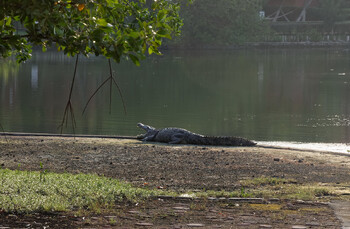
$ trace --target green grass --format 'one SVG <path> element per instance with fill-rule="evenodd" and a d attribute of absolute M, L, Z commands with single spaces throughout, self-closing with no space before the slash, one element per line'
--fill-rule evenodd
<path fill-rule="evenodd" d="M 332 199 L 345 199 L 349 200 L 350 196 L 350 188 L 349 184 L 343 183 L 336 184 L 332 183 L 327 184 L 315 183 L 299 183 L 293 179 L 288 179 L 269 177 L 260 177 L 258 178 L 240 180 L 241 187 L 231 191 L 225 190 L 218 191 L 210 190 L 206 190 L 194 192 L 188 192 L 187 194 L 191 196 L 203 198 L 214 197 L 220 198 L 221 197 L 229 198 L 234 197 L 261 198 L 269 199 L 270 198 L 287 199 L 317 201 L 328 201 Z"/>
<path fill-rule="evenodd" d="M 296 181 L 292 179 L 288 179 L 271 177 L 261 177 L 257 178 L 251 179 L 241 181 L 241 185 L 246 186 L 244 187 L 249 187 L 266 186 L 276 186 L 286 184 L 293 184 L 297 183 Z"/>
<path fill-rule="evenodd" d="M 48 172 L 44 170 L 38 172 L 0 169 L 0 210 L 8 212 L 25 213 L 42 212 L 65 211 L 86 211 L 98 213 L 105 209 L 111 209 L 118 203 L 143 201 L 155 196 L 163 195 L 182 196 L 178 193 L 168 191 L 133 187 L 131 184 L 102 176 L 90 174 L 77 174 L 77 175 L 65 173 L 61 174 Z M 344 184 L 335 185 L 329 184 L 327 186 L 319 184 L 297 184 L 292 180 L 264 177 L 247 180 L 242 180 L 240 189 L 228 191 L 226 190 L 219 191 L 205 190 L 198 192 L 188 192 L 181 194 L 183 195 L 202 198 L 204 200 L 210 197 L 255 197 L 289 199 L 316 200 L 333 198 L 337 198 L 342 193 L 349 191 L 348 185 Z"/>
<path fill-rule="evenodd" d="M 92 210 L 97 206 L 107 207 L 112 206 L 117 202 L 128 201 L 134 202 L 143 200 L 153 196 L 164 195 L 164 191 L 158 190 L 152 190 L 134 187 L 127 183 L 106 177 L 88 174 L 79 174 L 75 175 L 66 173 L 62 174 L 42 172 L 16 171 L 5 169 L 0 169 L 0 209 L 9 212 L 21 212 L 25 213 L 32 212 L 66 211 L 83 209 Z"/>
<path fill-rule="evenodd" d="M 234 197 L 247 198 L 263 198 L 267 199 L 272 198 L 285 199 L 304 200 L 308 200 L 312 201 L 324 199 L 326 202 L 330 198 L 335 198 L 339 197 L 333 190 L 333 188 L 325 188 L 321 187 L 316 184 L 312 185 L 312 184 L 301 185 L 291 184 L 284 184 L 280 185 L 264 185 L 263 187 L 249 188 L 245 188 L 240 191 L 218 191 L 208 190 L 194 193 L 194 196 L 202 198 L 215 197 L 219 198 L 221 197 L 230 198 Z"/>

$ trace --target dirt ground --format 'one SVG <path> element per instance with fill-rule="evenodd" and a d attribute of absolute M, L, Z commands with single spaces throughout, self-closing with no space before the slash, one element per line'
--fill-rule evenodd
<path fill-rule="evenodd" d="M 90 173 L 99 174 L 130 182 L 137 186 L 142 186 L 146 185 L 151 188 L 161 188 L 178 191 L 199 190 L 221 190 L 231 191 L 239 189 L 241 180 L 264 176 L 293 179 L 300 183 L 350 183 L 350 159 L 348 155 L 320 152 L 314 152 L 258 147 L 220 147 L 156 144 L 144 143 L 134 139 L 46 137 L 0 136 L 0 164 L 2 168 L 29 170 L 40 170 L 40 161 L 46 170 L 53 172 Z M 341 228 L 341 224 L 330 207 L 324 204 L 295 201 L 279 201 L 278 204 L 265 201 L 257 203 L 222 200 L 218 201 L 163 199 L 156 199 L 136 206 L 129 204 L 122 205 L 116 208 L 114 212 L 102 213 L 98 215 L 79 216 L 61 213 L 53 214 L 14 215 L 0 212 L 0 227 L 62 228 L 64 224 L 66 228 L 117 227 L 131 228 L 138 227 L 167 228 L 190 228 L 194 227 L 213 228 Z M 278 214 L 275 208 L 279 208 Z"/>

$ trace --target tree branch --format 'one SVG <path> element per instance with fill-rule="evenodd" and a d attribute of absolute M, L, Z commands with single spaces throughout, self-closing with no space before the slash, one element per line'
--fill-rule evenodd
<path fill-rule="evenodd" d="M 75 67 L 73 77 L 71 84 L 70 89 L 68 100 L 65 108 L 63 117 L 61 123 L 58 127 L 59 129 L 60 127 L 60 132 L 62 135 L 64 124 L 67 128 L 68 120 L 68 115 L 70 112 L 71 117 L 73 132 L 74 134 L 76 125 L 75 116 L 74 117 L 73 107 L 71 101 L 73 89 L 75 81 L 79 54 L 78 54 L 76 58 Z"/>
<path fill-rule="evenodd" d="M 5 139 L 8 143 L 9 142 L 6 136 L 3 126 L 2 126 L 0 122 L 0 128 L 1 130 L 4 134 Z"/>
<path fill-rule="evenodd" d="M 110 81 L 109 89 L 110 95 L 110 99 L 109 104 L 110 108 L 110 112 L 111 114 L 112 98 L 112 84 L 114 84 L 117 88 L 119 95 L 120 95 L 123 106 L 124 111 L 125 115 L 127 112 L 125 103 L 123 95 L 121 90 L 117 82 L 113 76 L 113 75 L 110 58 L 109 61 L 109 69 L 110 73 L 109 77 L 105 80 L 100 85 L 94 92 L 90 97 L 87 102 L 82 113 L 82 115 L 84 114 L 86 110 L 88 105 L 92 99 L 103 86 L 105 84 L 109 81 Z"/>

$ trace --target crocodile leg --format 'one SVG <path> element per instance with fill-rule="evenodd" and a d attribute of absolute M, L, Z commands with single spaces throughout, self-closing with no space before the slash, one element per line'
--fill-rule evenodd
<path fill-rule="evenodd" d="M 169 144 L 178 144 L 182 142 L 184 137 L 184 135 L 182 134 L 176 134 L 172 136 L 171 137 L 171 142 L 170 140 Z"/>
<path fill-rule="evenodd" d="M 145 137 L 142 139 L 140 140 L 145 141 L 153 141 L 154 138 L 156 134 L 152 134 L 154 135 L 149 135 Z"/>

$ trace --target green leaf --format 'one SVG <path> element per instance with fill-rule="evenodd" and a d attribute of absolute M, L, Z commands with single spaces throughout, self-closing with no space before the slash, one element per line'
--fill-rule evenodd
<path fill-rule="evenodd" d="M 140 62 L 138 58 L 134 55 L 133 54 L 129 54 L 130 59 L 131 59 L 136 66 L 140 66 Z"/>
<path fill-rule="evenodd" d="M 101 26 L 106 27 L 107 25 L 107 21 L 105 19 L 101 18 L 97 20 L 96 23 Z"/>
<path fill-rule="evenodd" d="M 168 31 L 162 28 L 162 30 L 161 28 L 158 32 L 157 30 L 157 35 L 159 35 L 161 37 L 169 39 L 173 39 L 172 38 Z"/>
<path fill-rule="evenodd" d="M 102 41 L 104 35 L 104 31 L 100 28 L 99 28 L 95 30 L 94 30 L 91 35 L 91 38 L 93 42 L 98 42 Z"/>
<path fill-rule="evenodd" d="M 159 21 L 163 19 L 165 15 L 165 10 L 161 10 L 161 12 L 160 10 L 157 16 L 157 18 Z"/>
<path fill-rule="evenodd" d="M 153 52 L 152 46 L 151 45 L 148 49 L 148 52 L 150 56 Z"/>
<path fill-rule="evenodd" d="M 12 22 L 11 17 L 7 17 L 6 20 L 6 24 L 4 25 L 9 26 L 11 25 L 11 20 Z"/>
<path fill-rule="evenodd" d="M 136 38 L 140 37 L 140 33 L 138 32 L 132 32 L 128 35 L 131 36 L 129 37 Z"/>

